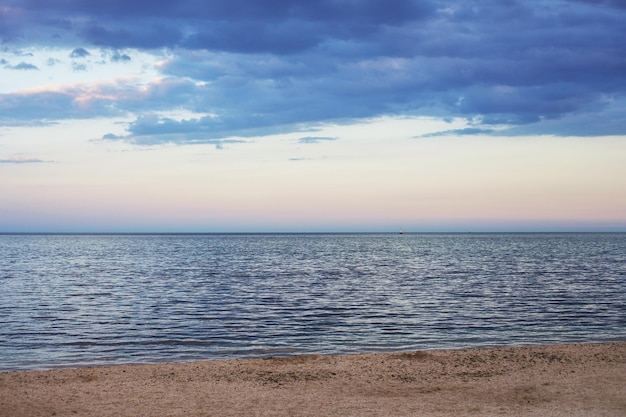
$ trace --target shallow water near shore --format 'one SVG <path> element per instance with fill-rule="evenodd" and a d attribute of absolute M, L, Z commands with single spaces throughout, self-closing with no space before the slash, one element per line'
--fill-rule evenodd
<path fill-rule="evenodd" d="M 626 340 L 626 234 L 316 234 L 72 235 L 0 235 L 0 371 L 108 364 L 165 362 L 316 353 L 325 354 L 489 346 Z"/>

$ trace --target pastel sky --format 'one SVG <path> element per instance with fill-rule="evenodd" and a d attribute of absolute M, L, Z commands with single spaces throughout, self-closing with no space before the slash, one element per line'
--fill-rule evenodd
<path fill-rule="evenodd" d="M 456 1 L 382 0 L 0 0 L 0 232 L 142 232 L 473 231 L 626 231 L 626 2 L 619 0 Z"/>

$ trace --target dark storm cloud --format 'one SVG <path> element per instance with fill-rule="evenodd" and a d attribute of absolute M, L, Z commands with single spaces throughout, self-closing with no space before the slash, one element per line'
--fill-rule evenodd
<path fill-rule="evenodd" d="M 114 47 L 154 48 L 179 45 L 191 48 L 213 48 L 226 51 L 287 52 L 307 49 L 326 39 L 358 38 L 375 31 L 383 25 L 395 25 L 422 19 L 434 15 L 436 6 L 428 1 L 397 0 L 390 4 L 376 0 L 278 0 L 261 2 L 250 0 L 213 0 L 209 2 L 196 0 L 166 1 L 135 1 L 131 2 L 118 0 L 85 2 L 81 0 L 68 1 L 14 0 L 4 2 L 13 4 L 12 10 L 19 11 L 28 21 L 56 29 L 71 31 L 95 45 Z"/>
<path fill-rule="evenodd" d="M 97 0 L 87 2 L 83 0 L 10 0 L 2 2 L 21 9 L 41 13 L 50 16 L 102 16 L 107 19 L 134 18 L 162 18 L 227 20 L 246 19 L 277 20 L 292 18 L 308 20 L 330 20 L 343 21 L 353 19 L 364 22 L 393 24 L 432 14 L 436 5 L 429 1 L 395 0 L 387 4 L 378 0 L 266 0 L 262 1 L 242 0 L 183 0 L 171 1 L 135 0 L 131 2 L 124 0 Z"/>
<path fill-rule="evenodd" d="M 480 2 L 400 0 L 388 3 L 377 0 L 214 0 L 209 2 L 197 0 L 164 1 L 0 0 L 0 21 L 14 22 L 0 30 L 4 39 L 32 39 L 37 42 L 79 42 L 115 50 L 171 48 L 170 58 L 157 68 L 168 78 L 141 91 L 128 88 L 114 103 L 117 110 L 134 115 L 137 120 L 129 125 L 129 134 L 158 140 L 159 134 L 181 141 L 280 131 L 331 120 L 339 122 L 388 115 L 423 115 L 467 118 L 476 133 L 488 133 L 498 124 L 497 132 L 571 135 L 572 118 L 588 121 L 584 133 L 626 134 L 626 118 L 616 116 L 626 94 L 626 9 L 623 2 L 607 0 L 541 0 L 533 2 L 484 0 Z M 184 121 L 155 116 L 153 112 L 170 108 L 215 115 Z M 128 61 L 131 56 L 120 53 L 112 55 L 111 61 Z M 57 31 L 60 39 L 37 38 L 38 33 L 48 34 Z"/>
<path fill-rule="evenodd" d="M 176 45 L 182 41 L 182 34 L 174 25 L 148 21 L 143 24 L 134 28 L 131 21 L 124 25 L 117 22 L 112 23 L 106 26 L 101 24 L 95 24 L 81 30 L 80 35 L 87 41 L 95 45 L 107 47 L 120 48 L 130 47 L 149 49 L 163 47 L 171 47 Z"/>
<path fill-rule="evenodd" d="M 16 13 L 11 9 L 2 7 L 2 3 L 0 1 L 0 41 L 6 42 L 14 40 L 19 30 L 20 22 L 16 20 Z"/>

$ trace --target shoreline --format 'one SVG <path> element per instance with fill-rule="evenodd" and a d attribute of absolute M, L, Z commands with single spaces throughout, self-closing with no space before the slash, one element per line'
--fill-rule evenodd
<path fill-rule="evenodd" d="M 626 342 L 516 346 L 451 350 L 430 350 L 396 353 L 370 353 L 332 356 L 312 355 L 259 359 L 232 359 L 192 362 L 102 366 L 31 371 L 0 372 L 0 416 L 136 416 L 140 415 L 201 416 L 466 416 L 615 416 L 626 415 Z"/>
<path fill-rule="evenodd" d="M 420 349 L 402 350 L 386 349 L 330 353 L 291 351 L 286 354 L 282 351 L 263 354 L 223 355 L 217 355 L 204 358 L 180 359 L 162 360 L 158 359 L 134 362 L 130 361 L 110 362 L 92 362 L 64 363 L 49 365 L 36 365 L 32 367 L 23 367 L 0 369 L 0 374 L 57 371 L 99 368 L 103 367 L 173 365 L 183 365 L 191 363 L 239 361 L 278 359 L 286 360 L 296 357 L 351 357 L 365 355 L 389 355 L 418 352 L 430 353 L 435 352 L 494 350 L 509 348 L 515 349 L 520 348 L 548 348 L 554 346 L 578 346 L 593 345 L 626 344 L 626 339 L 598 339 L 587 341 L 540 342 L 540 343 L 489 345 L 425 348 Z"/>

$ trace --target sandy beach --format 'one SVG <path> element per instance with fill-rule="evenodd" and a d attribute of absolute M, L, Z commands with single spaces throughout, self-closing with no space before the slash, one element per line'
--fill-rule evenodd
<path fill-rule="evenodd" d="M 0 416 L 328 416 L 626 416 L 626 342 L 616 343 L 519 347 L 332 356 L 307 355 L 285 358 L 208 361 L 178 364 L 128 365 L 42 371 L 0 373 Z"/>

